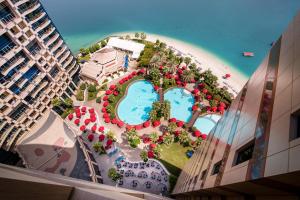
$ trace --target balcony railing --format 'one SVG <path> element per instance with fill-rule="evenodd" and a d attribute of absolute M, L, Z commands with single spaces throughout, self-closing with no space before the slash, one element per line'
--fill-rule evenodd
<path fill-rule="evenodd" d="M 19 6 L 19 9 L 18 9 L 20 13 L 23 13 L 30 9 L 31 9 L 40 3 L 36 0 L 32 0 L 34 1 L 30 1 L 28 4 L 28 2 L 23 4 Z"/>
<path fill-rule="evenodd" d="M 10 22 L 15 18 L 13 14 L 11 13 L 10 13 L 6 15 L 1 18 L 1 21 L 5 24 L 9 23 Z"/>
<path fill-rule="evenodd" d="M 7 44 L 3 47 L 2 48 L 1 50 L 0 48 L 0 55 L 4 56 L 6 54 L 12 50 L 15 46 L 16 45 L 12 42 L 11 42 Z"/>

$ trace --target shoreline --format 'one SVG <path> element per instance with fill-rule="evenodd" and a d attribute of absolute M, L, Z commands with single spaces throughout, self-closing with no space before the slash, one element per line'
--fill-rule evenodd
<path fill-rule="evenodd" d="M 203 71 L 210 69 L 214 75 L 218 76 L 218 82 L 220 85 L 220 87 L 226 86 L 230 92 L 236 96 L 241 90 L 247 81 L 248 77 L 240 72 L 229 64 L 224 61 L 213 54 L 197 46 L 190 44 L 189 43 L 172 38 L 155 34 L 145 33 L 147 36 L 146 40 L 148 41 L 155 42 L 158 38 L 162 42 L 166 43 L 168 47 L 172 47 L 183 54 L 183 56 L 187 56 L 191 57 L 193 61 L 198 60 L 201 64 L 195 62 L 197 66 L 201 67 Z M 111 36 L 123 36 L 130 35 L 131 38 L 135 38 L 134 37 L 135 32 L 121 32 L 117 33 L 112 33 Z M 231 74 L 231 77 L 227 79 L 223 79 L 223 76 L 227 73 Z"/>

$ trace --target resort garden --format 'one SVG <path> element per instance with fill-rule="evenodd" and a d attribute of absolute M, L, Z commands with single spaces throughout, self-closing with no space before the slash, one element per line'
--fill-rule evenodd
<path fill-rule="evenodd" d="M 88 94 L 87 101 L 96 101 L 97 109 L 89 112 L 91 116 L 83 121 L 79 119 L 84 112 L 79 108 L 69 115 L 69 120 L 73 121 L 84 134 L 95 152 L 99 155 L 107 154 L 112 155 L 118 147 L 119 138 L 124 138 L 121 143 L 127 143 L 132 153 L 136 153 L 142 162 L 138 164 L 143 170 L 144 164 L 152 165 L 154 160 L 163 164 L 169 173 L 169 191 L 173 188 L 182 169 L 195 150 L 205 141 L 209 132 L 203 132 L 196 127 L 197 119 L 207 116 L 221 116 L 230 105 L 233 96 L 228 92 L 226 87 L 218 87 L 218 78 L 209 70 L 201 72 L 189 57 L 182 57 L 174 54 L 172 50 L 167 48 L 165 43 L 157 41 L 153 43 L 140 39 L 135 39 L 145 44 L 145 48 L 138 60 L 138 68 L 130 70 L 122 77 L 112 82 L 107 82 L 100 86 L 85 83 L 81 85 L 76 96 L 78 100 L 84 99 L 84 93 Z M 114 181 L 122 181 L 118 184 L 123 184 L 123 178 L 124 174 L 120 174 L 120 170 L 131 164 L 121 159 L 124 163 L 120 165 L 119 161 L 109 168 L 108 176 Z M 103 91 L 103 95 L 97 98 L 99 91 Z M 133 175 L 128 172 L 128 176 Z"/>

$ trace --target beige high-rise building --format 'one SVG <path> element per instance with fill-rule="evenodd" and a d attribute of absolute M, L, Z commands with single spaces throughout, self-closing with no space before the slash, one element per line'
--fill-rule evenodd
<path fill-rule="evenodd" d="M 73 95 L 77 87 L 79 80 L 79 73 L 80 69 L 76 62 L 75 58 L 65 43 L 62 37 L 41 4 L 38 0 L 0 0 L 0 148 L 7 150 L 12 150 L 20 136 L 26 132 L 30 131 L 46 111 L 51 108 L 51 99 L 58 97 L 65 99 Z"/>
<path fill-rule="evenodd" d="M 287 29 L 274 44 L 270 51 L 256 71 L 233 102 L 229 109 L 220 120 L 207 139 L 193 156 L 180 175 L 173 193 L 177 199 L 232 199 L 272 199 L 299 199 L 300 185 L 300 12 L 289 25 Z"/>

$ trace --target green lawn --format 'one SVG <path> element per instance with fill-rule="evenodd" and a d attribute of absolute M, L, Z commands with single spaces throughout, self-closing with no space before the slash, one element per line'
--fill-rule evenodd
<path fill-rule="evenodd" d="M 161 145 L 162 149 L 160 160 L 168 170 L 169 172 L 178 177 L 182 169 L 187 162 L 188 161 L 188 157 L 186 155 L 187 150 L 190 150 L 190 147 L 184 147 L 177 142 L 176 144 L 175 142 L 170 145 L 171 146 Z"/>

